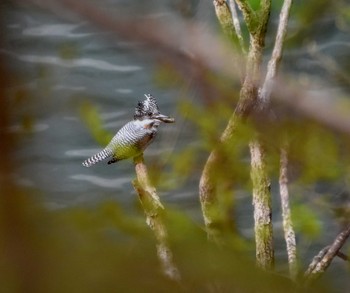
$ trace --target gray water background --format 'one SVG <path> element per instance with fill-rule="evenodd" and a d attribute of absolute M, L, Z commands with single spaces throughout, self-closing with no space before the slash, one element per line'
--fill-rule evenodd
<path fill-rule="evenodd" d="M 84 168 L 80 163 L 86 158 L 101 149 L 81 119 L 78 108 L 86 98 L 97 106 L 106 130 L 114 133 L 131 118 L 137 101 L 143 98 L 143 93 L 151 93 L 157 98 L 161 111 L 176 118 L 177 124 L 162 126 L 156 140 L 145 152 L 146 162 L 152 162 L 161 159 L 166 165 L 167 157 L 190 145 L 195 145 L 198 141 L 195 128 L 178 114 L 177 105 L 182 89 L 160 88 L 154 80 L 155 61 L 142 45 L 124 41 L 78 18 L 66 18 L 30 5 L 2 5 L 3 22 L 5 26 L 5 43 L 0 53 L 6 56 L 7 66 L 17 75 L 6 91 L 12 104 L 18 103 L 9 131 L 16 134 L 17 144 L 15 155 L 18 168 L 13 176 L 18 185 L 33 191 L 50 210 L 75 206 L 90 206 L 107 199 L 116 201 L 127 209 L 131 209 L 137 199 L 131 184 L 134 173 L 133 163 L 129 160 L 110 166 L 98 164 L 92 168 Z M 200 174 L 198 169 L 198 174 L 194 174 L 185 183 L 170 189 L 160 188 L 159 192 L 165 204 L 182 210 L 202 225 L 202 221 L 198 196 L 198 182 Z M 176 4 L 182 1 L 141 1 L 104 1 L 105 8 L 121 5 L 132 15 L 155 18 L 182 17 Z M 287 70 L 308 75 L 316 75 L 328 89 L 338 92 L 344 90 L 333 84 L 317 63 L 308 54 L 305 47 L 298 49 L 286 50 L 284 65 Z M 322 22 L 324 28 L 316 38 L 324 53 L 340 61 L 348 55 L 350 44 L 349 36 L 337 30 L 332 19 L 326 18 Z M 251 197 L 249 191 L 241 190 L 237 192 L 237 221 L 243 235 L 252 238 L 253 228 Z M 333 239 L 337 227 L 329 214 L 324 214 L 322 218 L 325 234 L 314 242 L 301 241 L 305 255 L 301 256 L 307 264 L 318 250 Z M 217 26 L 211 1 L 190 1 L 186 17 L 205 23 L 212 29 Z M 281 230 L 280 208 L 277 201 L 274 205 L 274 228 L 280 232 L 276 234 L 276 256 L 283 261 L 286 256 Z M 337 273 L 344 270 L 342 261 L 336 260 L 329 270 L 342 290 L 350 287 L 349 276 Z M 22 128 L 20 119 L 27 115 L 34 117 L 33 130 L 29 133 Z M 63 48 L 76 48 L 78 53 L 72 60 L 65 60 L 60 56 Z M 194 93 L 193 102 L 199 102 Z M 277 192 L 277 187 L 273 184 L 273 192 Z M 203 163 L 208 155 L 203 153 Z M 322 91 L 321 87 L 314 91 Z"/>

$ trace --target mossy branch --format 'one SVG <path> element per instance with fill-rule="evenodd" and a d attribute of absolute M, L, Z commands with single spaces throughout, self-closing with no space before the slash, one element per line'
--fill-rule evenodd
<path fill-rule="evenodd" d="M 157 241 L 157 253 L 163 269 L 164 274 L 172 280 L 176 281 L 180 281 L 180 274 L 176 266 L 173 261 L 173 256 L 168 243 L 167 230 L 162 218 L 164 208 L 160 201 L 155 188 L 150 183 L 147 168 L 144 162 L 143 155 L 142 154 L 134 158 L 135 170 L 138 179 L 133 181 L 133 185 L 135 190 L 138 194 L 146 216 L 146 222 L 151 229 L 153 231 Z"/>
<path fill-rule="evenodd" d="M 229 6 L 231 11 L 233 24 L 236 33 L 243 53 L 246 54 L 246 48 L 245 50 L 244 40 L 241 29 L 240 23 L 237 12 L 236 5 L 234 0 L 230 0 L 229 2 Z"/>
<path fill-rule="evenodd" d="M 247 58 L 246 69 L 246 73 L 240 94 L 240 98 L 235 111 L 231 117 L 226 128 L 221 137 L 221 143 L 227 143 L 233 138 L 237 122 L 242 117 L 249 115 L 252 110 L 258 108 L 258 89 L 260 82 L 260 68 L 261 64 L 267 25 L 269 20 L 271 4 L 271 0 L 262 0 L 260 10 L 256 12 L 252 9 L 247 1 L 237 0 L 237 3 L 242 13 L 251 36 L 249 52 Z M 253 185 L 253 196 L 255 227 L 256 254 L 258 266 L 265 269 L 272 269 L 274 264 L 273 236 L 271 215 L 272 215 L 271 203 L 270 184 L 267 173 L 267 169 L 265 157 L 265 152 L 259 139 L 257 138 L 252 140 L 250 144 L 251 160 L 251 178 Z M 217 204 L 216 183 L 211 177 L 220 159 L 219 151 L 215 148 L 210 155 L 203 170 L 199 187 L 201 203 L 207 229 L 209 237 L 216 234 L 211 233 L 210 225 L 216 220 L 211 217 L 210 211 L 213 206 Z"/>
<path fill-rule="evenodd" d="M 274 265 L 273 231 L 272 230 L 272 208 L 271 204 L 270 181 L 268 177 L 266 161 L 265 155 L 265 151 L 258 139 L 254 140 L 249 143 L 251 158 L 251 177 L 253 188 L 254 223 L 256 250 L 256 260 L 257 266 L 263 269 L 273 269 Z"/>
<path fill-rule="evenodd" d="M 236 33 L 233 22 L 231 12 L 225 0 L 214 0 L 213 2 L 215 10 L 216 15 L 218 20 L 225 35 L 226 35 L 231 38 L 236 37 Z"/>
<path fill-rule="evenodd" d="M 248 29 L 251 34 L 255 31 L 258 24 L 258 20 L 256 12 L 253 10 L 248 1 L 244 0 L 235 0 L 238 6 L 242 13 L 246 24 Z"/>

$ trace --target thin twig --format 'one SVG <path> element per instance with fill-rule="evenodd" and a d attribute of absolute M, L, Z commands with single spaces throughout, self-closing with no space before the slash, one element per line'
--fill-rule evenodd
<path fill-rule="evenodd" d="M 349 262 L 350 260 L 348 256 L 340 251 L 338 251 L 337 254 L 338 257 L 343 260 Z"/>
<path fill-rule="evenodd" d="M 134 158 L 135 169 L 138 179 L 133 181 L 134 188 L 138 194 L 146 216 L 146 222 L 154 233 L 157 241 L 157 251 L 158 257 L 162 265 L 163 271 L 166 276 L 175 281 L 179 281 L 181 278 L 178 269 L 173 261 L 173 256 L 167 241 L 168 237 L 167 234 L 167 230 L 162 219 L 162 215 L 164 208 L 160 201 L 159 197 L 156 192 L 156 190 L 150 183 L 146 165 L 144 164 L 143 155 Z"/>

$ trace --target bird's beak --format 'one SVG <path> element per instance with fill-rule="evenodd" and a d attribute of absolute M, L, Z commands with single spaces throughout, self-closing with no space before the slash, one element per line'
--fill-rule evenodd
<path fill-rule="evenodd" d="M 163 122 L 166 123 L 174 123 L 175 121 L 175 119 L 162 114 L 156 114 L 158 115 L 154 115 L 153 118 Z"/>

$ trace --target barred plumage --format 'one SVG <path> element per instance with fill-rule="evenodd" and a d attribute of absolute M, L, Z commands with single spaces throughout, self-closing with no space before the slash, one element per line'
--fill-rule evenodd
<path fill-rule="evenodd" d="M 112 159 L 108 161 L 108 164 L 114 163 L 118 161 L 136 156 L 142 153 L 153 140 L 157 132 L 160 122 L 170 123 L 174 122 L 174 119 L 161 114 L 160 113 L 155 99 L 150 95 L 146 95 L 146 100 L 138 103 L 138 105 L 135 110 L 134 120 L 129 122 L 121 128 L 106 147 L 106 148 L 83 162 L 84 167 L 88 167 L 107 158 L 112 157 Z"/>
<path fill-rule="evenodd" d="M 105 149 L 89 158 L 82 163 L 84 167 L 89 167 L 109 157 L 113 154 L 109 149 L 105 148 Z"/>

